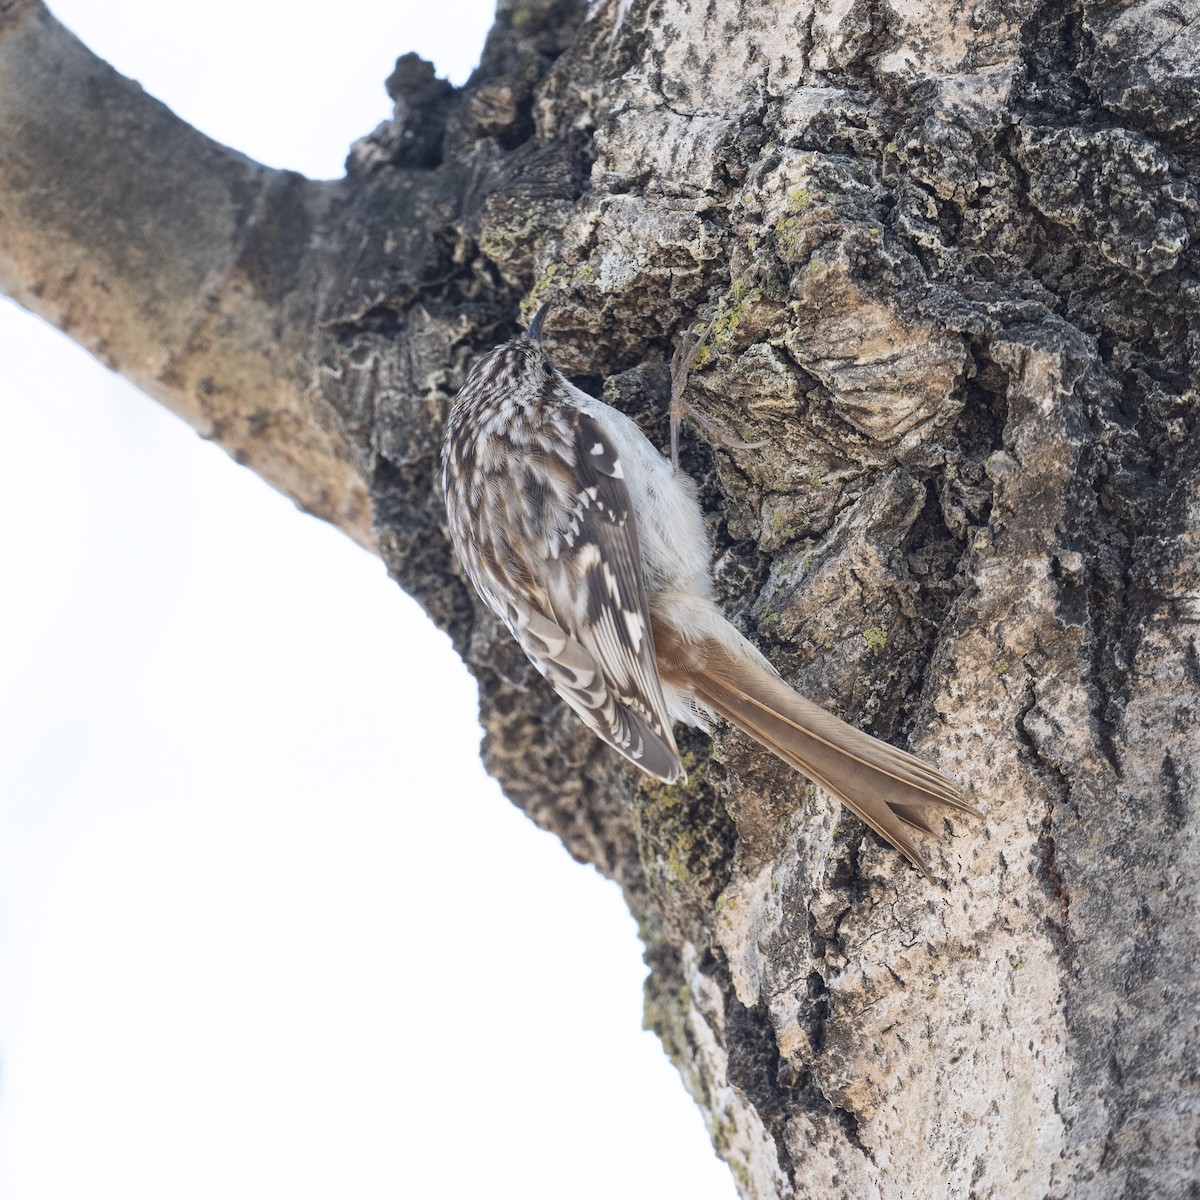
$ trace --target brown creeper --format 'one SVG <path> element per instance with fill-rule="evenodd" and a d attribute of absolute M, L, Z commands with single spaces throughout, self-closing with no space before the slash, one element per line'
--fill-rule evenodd
<path fill-rule="evenodd" d="M 573 386 L 553 367 L 540 343 L 544 306 L 524 334 L 489 352 L 475 364 L 454 403 L 447 426 L 442 472 L 451 540 L 477 592 L 508 627 L 539 672 L 598 736 L 646 772 L 670 784 L 685 777 L 672 732 L 673 719 L 707 728 L 714 714 L 728 720 L 804 775 L 833 793 L 929 876 L 911 831 L 934 832 L 920 807 L 931 803 L 974 814 L 948 777 L 916 758 L 855 729 L 794 692 L 754 647 L 725 619 L 712 600 L 709 548 L 693 482 L 658 452 L 631 419 Z"/>

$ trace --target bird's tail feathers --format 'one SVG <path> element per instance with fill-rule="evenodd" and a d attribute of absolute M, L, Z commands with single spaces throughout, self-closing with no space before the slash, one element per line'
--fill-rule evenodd
<path fill-rule="evenodd" d="M 931 872 L 911 832 L 934 833 L 924 813 L 925 806 L 935 805 L 974 815 L 980 814 L 962 798 L 952 781 L 930 765 L 851 726 L 799 695 L 757 657 L 749 658 L 727 645 L 728 638 L 688 641 L 656 622 L 654 636 L 660 660 L 682 664 L 687 678 L 674 678 L 671 670 L 664 671 L 664 681 L 686 689 L 714 713 L 726 719 L 804 775 L 835 795 L 881 836 L 908 857 L 929 878 Z"/>

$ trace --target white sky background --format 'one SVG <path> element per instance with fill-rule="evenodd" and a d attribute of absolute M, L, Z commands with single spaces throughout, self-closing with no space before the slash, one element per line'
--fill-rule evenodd
<path fill-rule="evenodd" d="M 576 863 L 505 801 L 478 765 L 474 688 L 447 644 L 369 555 L 293 506 L 42 324 L 0 303 L 0 556 L 0 1197 L 47 1200 L 120 1193 L 123 1200 L 269 1196 L 605 1198 L 734 1196 L 730 1176 L 711 1154 L 700 1117 L 652 1035 L 641 1032 L 641 949 L 616 887 Z M 51 0 L 55 13 L 101 55 L 209 134 L 269 164 L 336 178 L 348 146 L 391 111 L 382 85 L 399 53 L 416 48 L 458 83 L 474 66 L 491 11 L 485 0 L 430 5 L 359 0 L 308 9 L 270 0 L 162 4 L 160 0 Z"/>

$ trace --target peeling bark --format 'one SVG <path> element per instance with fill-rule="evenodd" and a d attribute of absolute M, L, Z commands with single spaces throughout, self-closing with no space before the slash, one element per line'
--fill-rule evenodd
<path fill-rule="evenodd" d="M 647 1017 L 688 1082 L 745 1197 L 1183 1197 L 1200 1189 L 1197 779 L 1200 678 L 1200 454 L 1197 437 L 1196 246 L 1200 36 L 1179 6 L 1051 1 L 930 6 L 894 1 L 503 3 L 478 72 L 458 91 L 408 55 L 388 82 L 396 116 L 352 149 L 345 181 L 321 185 L 260 167 L 208 142 L 90 56 L 32 0 L 13 0 L 0 14 L 0 282 L 301 503 L 376 546 L 393 574 L 449 633 L 479 680 L 487 763 L 516 804 L 623 885 L 648 947 Z M 692 402 L 725 438 L 687 437 L 684 463 L 701 483 L 724 607 L 804 693 L 953 773 L 988 816 L 930 848 L 946 887 L 931 886 L 837 806 L 732 732 L 682 735 L 691 783 L 677 790 L 635 777 L 561 707 L 461 581 L 446 542 L 433 478 L 445 413 L 472 357 L 548 298 L 556 303 L 546 338 L 560 366 L 665 437 L 666 368 L 673 340 L 699 318 L 713 329 L 692 376 Z"/>

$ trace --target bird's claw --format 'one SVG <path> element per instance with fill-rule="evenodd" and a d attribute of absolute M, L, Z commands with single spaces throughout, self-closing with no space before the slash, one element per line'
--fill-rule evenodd
<path fill-rule="evenodd" d="M 673 469 L 679 470 L 679 428 L 682 416 L 686 413 L 705 433 L 710 439 L 728 449 L 751 450 L 762 448 L 768 444 L 765 440 L 749 443 L 731 437 L 718 428 L 715 422 L 704 416 L 684 400 L 689 373 L 696 357 L 708 338 L 714 324 L 710 320 L 697 336 L 695 323 L 682 335 L 673 355 L 671 365 L 670 432 L 670 456 Z"/>

